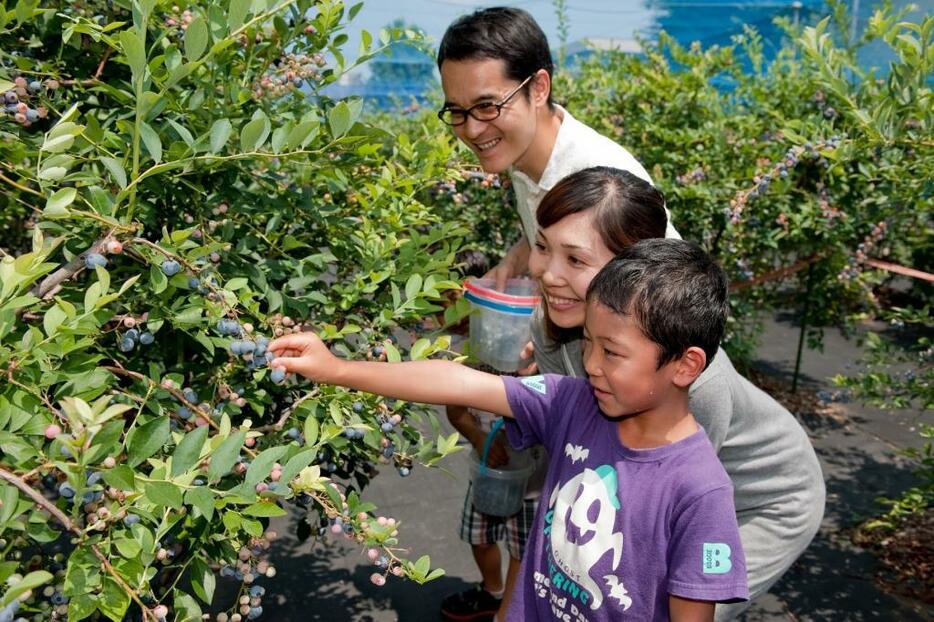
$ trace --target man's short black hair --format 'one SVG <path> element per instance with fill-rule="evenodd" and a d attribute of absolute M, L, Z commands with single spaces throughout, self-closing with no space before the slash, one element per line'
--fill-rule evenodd
<path fill-rule="evenodd" d="M 551 78 L 553 71 L 553 63 L 547 38 L 532 16 L 524 10 L 504 7 L 491 7 L 460 17 L 448 27 L 440 43 L 437 61 L 439 70 L 445 60 L 457 61 L 494 59 L 504 61 L 507 78 L 520 82 L 541 69 L 545 69 Z M 548 104 L 552 105 L 550 92 Z"/>
<path fill-rule="evenodd" d="M 706 354 L 709 366 L 724 334 L 728 309 L 726 276 L 722 269 L 695 243 L 674 239 L 645 239 L 631 246 L 604 266 L 590 284 L 586 300 L 600 303 L 617 314 L 631 316 L 639 326 L 645 336 L 660 347 L 658 368 L 678 358 L 690 347 L 701 347 Z"/>

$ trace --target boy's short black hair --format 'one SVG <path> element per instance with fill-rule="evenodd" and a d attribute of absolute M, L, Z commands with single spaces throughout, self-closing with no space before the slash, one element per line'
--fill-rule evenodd
<path fill-rule="evenodd" d="M 636 243 L 609 262 L 595 277 L 588 288 L 587 301 L 597 301 L 617 314 L 633 316 L 645 336 L 660 347 L 658 368 L 678 358 L 690 347 L 701 347 L 706 354 L 708 365 L 712 361 L 724 333 L 728 313 L 727 280 L 724 272 L 703 249 L 694 243 L 675 239 L 646 239 Z"/>
<path fill-rule="evenodd" d="M 521 82 L 541 69 L 545 69 L 551 78 L 553 71 L 553 63 L 547 38 L 532 16 L 524 10 L 504 7 L 491 7 L 460 17 L 448 27 L 440 43 L 437 60 L 439 70 L 445 60 L 476 60 L 491 59 L 504 61 L 507 78 Z M 547 104 L 552 105 L 551 93 Z"/>

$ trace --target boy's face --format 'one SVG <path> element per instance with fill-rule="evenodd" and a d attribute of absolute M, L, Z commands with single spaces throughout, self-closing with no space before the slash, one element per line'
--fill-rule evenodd
<path fill-rule="evenodd" d="M 514 164 L 520 168 L 523 159 L 527 154 L 535 136 L 537 125 L 536 109 L 526 91 L 528 86 L 512 97 L 502 109 L 499 117 L 491 121 L 479 121 L 469 116 L 464 124 L 452 127 L 456 136 L 476 154 L 483 169 L 490 173 L 501 173 Z M 480 102 L 499 102 L 522 82 L 507 78 L 504 61 L 496 59 L 445 61 L 440 68 L 442 86 L 445 97 L 445 105 L 466 109 Z"/>
<path fill-rule="evenodd" d="M 587 305 L 585 328 L 584 355 L 584 364 L 601 411 L 609 417 L 631 416 L 647 412 L 664 404 L 674 388 L 673 382 L 677 371 L 677 360 L 668 363 L 659 369 L 657 363 L 660 351 L 659 346 L 646 337 L 631 316 L 622 316 L 601 304 L 591 300 Z"/>

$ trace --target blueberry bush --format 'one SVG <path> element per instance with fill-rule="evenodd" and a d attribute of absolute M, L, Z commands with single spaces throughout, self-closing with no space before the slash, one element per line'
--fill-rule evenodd
<path fill-rule="evenodd" d="M 314 327 L 342 355 L 387 360 L 447 355 L 449 339 L 438 333 L 446 291 L 457 288 L 455 258 L 466 230 L 441 218 L 419 199 L 448 174 L 453 145 L 445 135 L 410 138 L 362 120 L 360 100 L 332 101 L 322 89 L 406 34 L 391 30 L 363 37 L 358 61 L 345 60 L 346 25 L 359 9 L 337 0 L 197 0 L 184 4 L 161 0 L 18 1 L 0 3 L 0 187 L 0 601 L 0 620 L 94 619 L 131 620 L 256 619 L 276 569 L 265 553 L 274 537 L 268 521 L 293 509 L 302 537 L 340 534 L 366 550 L 379 586 L 392 574 L 423 582 L 440 575 L 426 556 L 411 561 L 399 540 L 399 524 L 366 501 L 362 491 L 381 463 L 405 476 L 418 464 L 433 465 L 455 449 L 456 437 L 440 436 L 431 411 L 330 387 L 307 386 L 268 369 L 270 338 Z M 234 602 L 214 603 L 218 580 L 240 585 Z"/>

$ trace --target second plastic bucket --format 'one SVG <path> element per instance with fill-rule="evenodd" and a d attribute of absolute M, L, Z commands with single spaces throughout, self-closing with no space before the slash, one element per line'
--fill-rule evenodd
<path fill-rule="evenodd" d="M 512 279 L 507 281 L 506 292 L 501 292 L 493 289 L 494 283 L 493 279 L 469 279 L 465 284 L 465 298 L 471 302 L 470 331 L 471 353 L 483 362 L 500 371 L 513 372 L 520 368 L 520 353 L 530 338 L 531 315 L 540 298 L 536 295 L 537 283 L 529 279 Z"/>
<path fill-rule="evenodd" d="M 475 451 L 471 452 L 472 504 L 477 511 L 484 514 L 501 517 L 511 516 L 521 510 L 525 493 L 526 482 L 535 470 L 537 463 L 525 452 L 509 452 L 509 463 L 497 468 L 486 467 L 486 458 L 492 441 L 504 421 L 500 418 L 494 425 L 487 437 L 481 457 Z"/>

